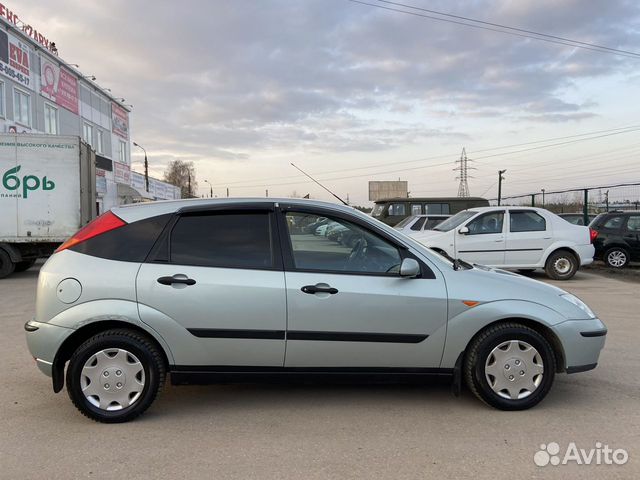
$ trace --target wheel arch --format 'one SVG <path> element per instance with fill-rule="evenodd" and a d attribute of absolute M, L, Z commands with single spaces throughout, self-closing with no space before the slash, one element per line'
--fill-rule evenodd
<path fill-rule="evenodd" d="M 145 336 L 160 352 L 165 363 L 165 367 L 168 368 L 170 363 L 168 354 L 165 349 L 153 334 L 138 325 L 120 320 L 107 319 L 89 323 L 79 328 L 66 338 L 56 353 L 52 366 L 52 381 L 54 393 L 57 393 L 61 391 L 64 385 L 64 371 L 65 365 L 79 346 L 88 339 L 97 334 L 104 331 L 114 329 L 127 329 Z"/>
<path fill-rule="evenodd" d="M 550 327 L 538 321 L 528 318 L 513 316 L 515 317 L 502 318 L 485 325 L 469 339 L 462 353 L 463 357 L 463 361 L 466 361 L 466 356 L 470 346 L 476 338 L 489 328 L 504 323 L 518 323 L 530 328 L 538 333 L 548 341 L 551 346 L 556 357 L 556 373 L 564 372 L 566 367 L 566 357 L 562 344 L 557 336 Z"/>
<path fill-rule="evenodd" d="M 572 254 L 578 262 L 579 267 L 581 260 L 580 256 L 577 251 L 568 245 L 556 245 L 558 246 L 553 246 L 549 249 L 544 258 L 542 263 L 546 267 L 547 262 L 550 256 L 557 252 L 562 251 L 566 251 Z"/>

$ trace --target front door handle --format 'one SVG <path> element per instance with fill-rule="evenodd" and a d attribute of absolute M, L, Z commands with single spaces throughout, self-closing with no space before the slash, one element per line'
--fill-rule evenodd
<path fill-rule="evenodd" d="M 157 282 L 164 285 L 180 284 L 184 284 L 189 286 L 197 284 L 194 279 L 186 278 L 176 278 L 176 276 L 165 276 L 157 278 Z"/>
<path fill-rule="evenodd" d="M 331 287 L 325 287 L 313 285 L 302 286 L 301 291 L 308 294 L 323 293 L 327 293 L 332 295 L 338 293 L 338 289 Z"/>

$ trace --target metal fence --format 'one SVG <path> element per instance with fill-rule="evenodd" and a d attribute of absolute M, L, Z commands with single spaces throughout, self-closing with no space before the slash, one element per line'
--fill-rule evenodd
<path fill-rule="evenodd" d="M 609 185 L 593 186 L 555 191 L 546 191 L 542 189 L 537 192 L 513 196 L 506 196 L 499 199 L 495 198 L 489 200 L 492 205 L 531 206 L 542 207 L 556 213 L 583 213 L 586 223 L 590 215 L 617 210 L 640 210 L 640 182 Z"/>

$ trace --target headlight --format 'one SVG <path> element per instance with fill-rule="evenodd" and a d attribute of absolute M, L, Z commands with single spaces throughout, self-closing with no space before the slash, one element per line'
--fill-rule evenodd
<path fill-rule="evenodd" d="M 567 293 L 560 296 L 580 309 L 587 314 L 589 318 L 594 318 L 596 317 L 593 311 L 581 300 L 572 294 Z"/>

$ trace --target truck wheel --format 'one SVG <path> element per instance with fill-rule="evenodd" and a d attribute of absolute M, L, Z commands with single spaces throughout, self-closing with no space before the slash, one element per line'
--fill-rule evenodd
<path fill-rule="evenodd" d="M 10 275 L 14 272 L 15 268 L 15 264 L 11 259 L 6 251 L 0 248 L 0 278 L 4 278 Z"/>
<path fill-rule="evenodd" d="M 85 341 L 74 353 L 70 360 L 66 375 L 68 396 L 82 414 L 95 421 L 106 423 L 117 423 L 129 421 L 144 413 L 155 399 L 165 380 L 166 372 L 164 360 L 157 347 L 144 336 L 136 332 L 124 329 L 116 329 L 99 333 Z"/>
<path fill-rule="evenodd" d="M 534 330 L 522 324 L 509 322 L 492 326 L 481 332 L 470 344 L 465 355 L 464 376 L 467 385 L 477 398 L 491 406 L 503 410 L 523 410 L 533 407 L 545 397 L 553 384 L 556 367 L 556 359 L 552 348 L 545 338 Z"/>
<path fill-rule="evenodd" d="M 545 267 L 545 272 L 551 279 L 560 280 L 567 280 L 573 277 L 577 271 L 579 266 L 578 259 L 570 252 L 566 250 L 559 250 L 552 253 L 548 258 Z"/>
<path fill-rule="evenodd" d="M 15 264 L 15 272 L 22 272 L 27 270 L 32 267 L 35 263 L 36 259 L 34 257 L 34 259 L 22 261 Z"/>

